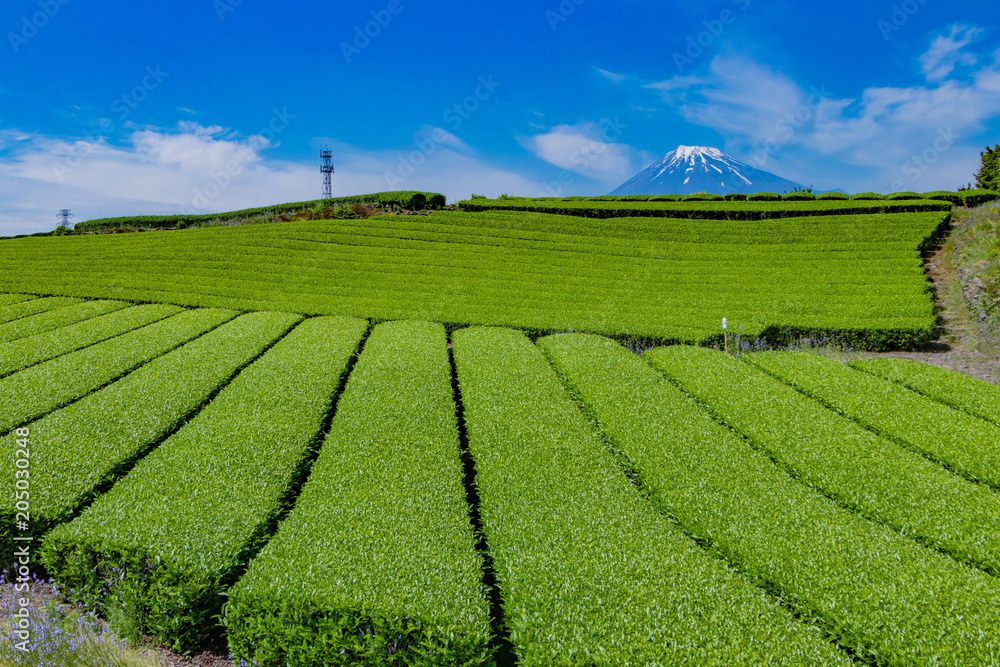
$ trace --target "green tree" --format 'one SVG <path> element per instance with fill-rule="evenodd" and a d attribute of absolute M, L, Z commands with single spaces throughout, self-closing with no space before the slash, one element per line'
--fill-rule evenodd
<path fill-rule="evenodd" d="M 994 148 L 987 146 L 985 151 L 981 153 L 982 161 L 982 165 L 976 176 L 978 187 L 982 189 L 995 190 L 1000 190 L 1000 144 L 996 144 Z"/>

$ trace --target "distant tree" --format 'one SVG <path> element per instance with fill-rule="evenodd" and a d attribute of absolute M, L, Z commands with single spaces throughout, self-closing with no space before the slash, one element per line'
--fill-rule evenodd
<path fill-rule="evenodd" d="M 985 151 L 981 153 L 982 165 L 976 176 L 978 187 L 982 189 L 995 190 L 1000 190 L 1000 144 L 996 144 L 994 148 L 987 146 Z"/>

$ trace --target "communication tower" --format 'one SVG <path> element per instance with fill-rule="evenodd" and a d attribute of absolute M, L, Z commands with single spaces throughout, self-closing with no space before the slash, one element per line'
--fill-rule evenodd
<path fill-rule="evenodd" d="M 332 160 L 332 151 L 328 150 L 321 150 L 321 172 L 323 175 L 323 199 L 332 199 L 332 175 L 334 171 Z"/>

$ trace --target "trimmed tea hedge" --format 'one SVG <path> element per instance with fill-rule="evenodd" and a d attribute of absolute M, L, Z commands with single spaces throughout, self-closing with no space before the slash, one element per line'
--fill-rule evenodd
<path fill-rule="evenodd" d="M 834 360 L 808 353 L 782 353 L 767 352 L 746 355 L 742 358 L 858 423 L 973 479 L 1000 488 L 1000 428 L 921 396 L 897 384 L 850 368 Z"/>
<path fill-rule="evenodd" d="M 178 307 L 161 305 L 144 305 L 123 309 L 47 332 L 5 343 L 0 345 L 0 378 L 34 365 L 121 335 L 176 314 L 182 310 Z"/>
<path fill-rule="evenodd" d="M 0 308 L 3 308 L 7 306 L 35 299 L 36 297 L 32 295 L 3 293 L 5 294 L 0 294 Z M 0 311 L 1 314 L 4 311 Z"/>
<path fill-rule="evenodd" d="M 805 482 L 865 516 L 884 523 L 904 535 L 941 550 L 989 572 L 1000 575 L 1000 531 L 983 531 L 983 526 L 1000 525 L 1000 496 L 990 488 L 970 483 L 921 456 L 871 432 L 824 407 L 754 367 L 720 351 L 680 346 L 658 349 L 644 355 L 654 365 L 709 408 L 716 417 L 741 434 Z"/>
<path fill-rule="evenodd" d="M 192 415 L 238 370 L 253 359 L 302 318 L 290 314 L 252 313 L 240 317 L 153 361 L 106 388 L 30 424 L 33 457 L 31 468 L 31 532 L 38 538 L 55 525 L 69 519 L 109 485 L 150 448 Z M 1 544 L 5 544 L 14 514 L 14 501 L 5 497 L 0 503 Z M 0 472 L 0 483 L 13 485 L 15 472 L 10 465 Z"/>
<path fill-rule="evenodd" d="M 47 298 L 30 298 L 15 301 L 0 308 L 0 324 L 12 322 L 30 316 L 79 303 L 81 299 L 60 297 L 49 297 Z"/>
<path fill-rule="evenodd" d="M 681 201 L 677 202 L 648 200 L 600 201 L 589 199 L 576 199 L 572 200 L 548 198 L 531 199 L 503 198 L 495 200 L 477 199 L 459 202 L 458 207 L 464 212 L 515 211 L 570 215 L 593 218 L 652 217 L 688 219 L 709 219 L 749 221 L 808 216 L 880 214 L 911 212 L 950 211 L 954 208 L 949 202 L 924 200 L 889 202 L 880 194 L 878 203 L 870 203 L 871 198 L 863 196 L 851 198 L 860 201 L 782 201 L 782 195 L 775 193 L 758 193 L 748 195 L 748 201 Z"/>
<path fill-rule="evenodd" d="M 51 331 L 56 329 L 123 309 L 131 304 L 119 301 L 88 301 L 59 308 L 32 316 L 26 317 L 0 325 L 0 343 L 4 343 Z"/>
<path fill-rule="evenodd" d="M 11 429 L 38 418 L 114 381 L 127 373 L 193 339 L 217 327 L 236 316 L 236 312 L 218 309 L 199 309 L 184 312 L 90 347 L 44 362 L 0 380 L 0 393 L 10 400 L 0 404 L 0 434 Z M 171 307 L 162 307 L 164 313 Z"/>
<path fill-rule="evenodd" d="M 976 190 L 962 191 L 962 195 L 966 206 L 973 207 L 979 206 L 993 201 L 1000 200 L 1000 192 L 989 190 L 984 190 L 980 189 Z"/>
<path fill-rule="evenodd" d="M 117 228 L 173 228 L 182 223 L 188 226 L 215 221 L 223 222 L 250 218 L 266 214 L 276 215 L 296 212 L 313 208 L 319 205 L 330 206 L 336 205 L 369 204 L 409 210 L 423 210 L 427 208 L 443 208 L 446 204 L 445 198 L 442 194 L 411 191 L 403 192 L 388 192 L 282 204 L 222 213 L 188 215 L 184 214 L 161 216 L 132 216 L 96 219 L 75 224 L 74 230 L 82 232 L 91 232 Z"/>
<path fill-rule="evenodd" d="M 408 322 L 380 324 L 370 336 L 342 395 L 330 431 L 294 510 L 230 594 L 224 613 L 232 653 L 250 663 L 270 667 L 301 667 L 339 664 L 468 666 L 490 664 L 490 616 L 465 495 L 457 420 L 445 331 L 442 325 Z"/>
<path fill-rule="evenodd" d="M 850 664 L 814 630 L 796 621 L 786 610 L 704 551 L 656 511 L 620 470 L 612 455 L 568 395 L 538 349 L 523 334 L 507 330 L 473 328 L 452 335 L 470 450 L 474 458 L 483 526 L 503 600 L 505 620 L 520 667 L 548 667 L 556 665 L 755 665 Z"/>
<path fill-rule="evenodd" d="M 1000 425 L 1000 387 L 953 371 L 908 359 L 882 358 L 858 360 L 849 363 L 854 368 L 890 380 L 937 401 L 986 420 L 996 425 Z"/>
<path fill-rule="evenodd" d="M 141 461 L 124 478 L 73 521 L 54 528 L 43 544 L 42 557 L 49 572 L 74 601 L 118 607 L 131 604 L 145 624 L 141 631 L 158 636 L 179 652 L 190 651 L 216 631 L 223 593 L 243 570 L 249 557 L 267 540 L 281 511 L 287 507 L 296 482 L 302 475 L 347 365 L 367 327 L 367 322 L 342 318 L 318 318 L 304 322 L 235 379 L 208 407 Z"/>
<path fill-rule="evenodd" d="M 743 573 L 773 591 L 799 611 L 804 621 L 819 624 L 865 663 L 881 665 L 991 665 L 1000 653 L 1000 583 L 994 578 L 967 567 L 842 508 L 784 473 L 763 453 L 718 424 L 644 362 L 611 341 L 593 336 L 562 335 L 542 339 L 539 344 L 617 450 L 621 451 L 656 504 L 712 549 L 721 552 Z M 719 379 L 725 382 L 732 373 L 721 369 Z M 701 367 L 712 383 L 717 374 Z"/>

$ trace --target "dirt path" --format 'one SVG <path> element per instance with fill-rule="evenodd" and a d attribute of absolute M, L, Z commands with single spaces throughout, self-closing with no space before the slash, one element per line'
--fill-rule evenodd
<path fill-rule="evenodd" d="M 855 358 L 882 357 L 896 357 L 912 359 L 945 368 L 996 384 L 1000 384 L 1000 350 L 992 349 L 981 341 L 978 327 L 975 323 L 962 292 L 961 282 L 956 269 L 952 252 L 947 243 L 927 257 L 926 268 L 935 290 L 941 335 L 938 341 L 931 344 L 928 350 L 909 352 L 869 353 L 856 353 Z"/>

